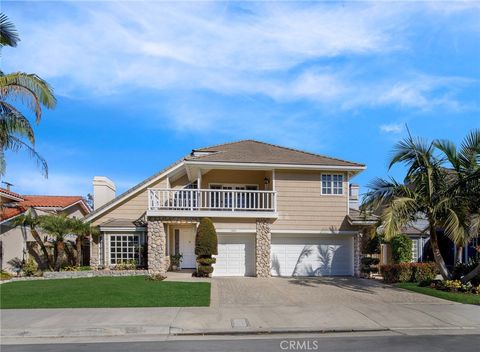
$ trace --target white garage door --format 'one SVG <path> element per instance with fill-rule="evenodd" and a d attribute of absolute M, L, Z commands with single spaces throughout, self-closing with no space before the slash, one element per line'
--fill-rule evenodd
<path fill-rule="evenodd" d="M 293 234 L 288 236 L 272 235 L 271 260 L 271 272 L 272 276 L 318 276 L 341 275 L 353 275 L 353 237 L 331 236 L 327 237 L 295 235 Z"/>
<path fill-rule="evenodd" d="M 253 276 L 255 271 L 255 263 L 254 259 L 255 249 L 254 234 L 244 234 L 240 235 L 236 234 L 218 234 L 218 254 L 216 257 L 216 264 L 212 265 L 214 266 L 213 276 Z"/>

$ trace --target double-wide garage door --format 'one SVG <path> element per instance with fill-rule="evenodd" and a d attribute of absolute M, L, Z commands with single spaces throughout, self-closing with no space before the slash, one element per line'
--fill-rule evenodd
<path fill-rule="evenodd" d="M 292 235 L 272 235 L 271 256 L 271 272 L 272 276 L 319 276 L 342 275 L 353 275 L 353 238 L 349 237 L 331 236 L 327 237 Z"/>
<path fill-rule="evenodd" d="M 216 257 L 216 264 L 212 265 L 214 266 L 213 276 L 255 276 L 255 234 L 219 234 L 218 236 L 218 254 Z"/>
<path fill-rule="evenodd" d="M 314 276 L 353 275 L 353 240 L 351 236 L 345 237 L 337 236 L 312 236 L 297 234 L 273 234 L 271 248 L 271 276 Z M 241 234 L 234 234 L 218 233 L 218 253 L 214 267 L 213 276 L 255 276 L 255 233 Z"/>

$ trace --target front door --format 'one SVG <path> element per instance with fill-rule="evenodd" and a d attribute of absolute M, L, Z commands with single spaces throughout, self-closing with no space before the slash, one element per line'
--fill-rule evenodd
<path fill-rule="evenodd" d="M 183 256 L 181 264 L 181 268 L 195 268 L 196 266 L 195 244 L 195 230 L 191 227 L 180 227 L 179 251 Z"/>

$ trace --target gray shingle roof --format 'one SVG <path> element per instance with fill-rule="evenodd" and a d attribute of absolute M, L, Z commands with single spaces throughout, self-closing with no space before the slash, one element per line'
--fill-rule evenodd
<path fill-rule="evenodd" d="M 294 149 L 252 140 L 243 140 L 239 141 L 193 150 L 191 155 L 186 157 L 185 160 L 196 161 L 221 162 L 244 163 L 286 164 L 311 165 L 354 167 L 362 167 L 366 165 L 327 156 Z"/>

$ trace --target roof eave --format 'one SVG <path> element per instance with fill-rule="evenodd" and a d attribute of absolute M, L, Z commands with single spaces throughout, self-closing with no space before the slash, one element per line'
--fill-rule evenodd
<path fill-rule="evenodd" d="M 235 162 L 217 161 L 209 161 L 189 160 L 185 160 L 185 165 L 205 166 L 208 167 L 214 166 L 218 169 L 226 169 L 234 167 L 241 169 L 259 169 L 263 170 L 268 169 L 286 169 L 309 170 L 336 170 L 360 172 L 366 169 L 366 166 L 361 164 L 355 165 L 343 165 L 309 164 L 264 163 Z"/>

